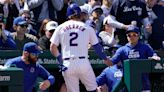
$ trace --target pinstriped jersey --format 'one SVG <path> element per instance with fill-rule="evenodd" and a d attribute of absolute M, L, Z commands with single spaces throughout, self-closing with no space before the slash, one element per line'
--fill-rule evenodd
<path fill-rule="evenodd" d="M 63 58 L 75 57 L 84 56 L 88 57 L 88 45 L 89 43 L 93 45 L 97 44 L 98 42 L 98 40 L 95 32 L 93 28 L 87 25 L 82 22 L 78 21 L 70 20 L 58 26 L 54 33 L 53 34 L 50 40 L 53 43 L 58 46 L 60 44 L 61 44 L 62 54 Z"/>

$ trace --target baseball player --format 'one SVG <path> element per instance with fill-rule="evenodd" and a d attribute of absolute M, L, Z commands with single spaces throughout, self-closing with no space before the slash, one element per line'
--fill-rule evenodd
<path fill-rule="evenodd" d="M 106 84 L 108 88 L 108 92 L 112 92 L 111 91 L 116 84 L 117 83 L 120 81 L 123 76 L 122 68 L 123 70 L 121 63 L 119 63 L 115 65 L 114 66 L 105 68 L 100 75 L 96 77 L 96 81 L 99 87 L 97 88 L 101 88 L 99 89 L 103 91 L 103 88 L 100 87 L 104 85 L 105 84 Z"/>
<path fill-rule="evenodd" d="M 114 56 L 110 59 L 114 64 L 116 64 L 120 61 L 122 62 L 127 59 L 146 59 L 150 58 L 156 60 L 160 60 L 160 57 L 156 55 L 158 54 L 154 53 L 153 49 L 148 45 L 140 42 L 139 39 L 140 35 L 140 31 L 138 27 L 131 27 L 131 30 L 130 28 L 127 32 L 126 30 L 126 34 L 128 41 L 128 43 L 124 46 L 120 47 L 116 52 Z M 142 77 L 142 90 L 145 91 L 150 92 L 150 82 L 148 78 L 148 74 L 143 74 Z M 111 92 L 120 92 L 117 89 L 117 87 Z M 120 84 L 122 83 L 121 81 Z"/>
<path fill-rule="evenodd" d="M 45 90 L 51 86 L 49 85 L 52 85 L 53 84 L 55 80 L 54 76 L 50 75 L 50 73 L 42 66 L 38 63 L 36 63 L 38 59 L 38 55 L 42 52 L 39 49 L 37 44 L 33 42 L 29 42 L 25 44 L 23 50 L 22 56 L 17 57 L 12 59 L 9 59 L 5 64 L 6 67 L 10 67 L 10 66 L 14 65 L 19 68 L 22 68 L 24 72 L 24 92 L 32 92 L 33 88 L 35 85 L 37 78 L 39 77 L 43 78 L 44 81 L 40 83 L 39 88 L 41 90 Z"/>
<path fill-rule="evenodd" d="M 87 91 L 92 92 L 96 92 L 97 84 L 95 75 L 91 66 L 88 59 L 88 44 L 91 43 L 96 52 L 104 61 L 104 63 L 111 67 L 112 63 L 108 61 L 108 59 L 103 51 L 101 46 L 98 42 L 98 40 L 95 32 L 94 29 L 87 25 L 82 22 L 81 23 L 80 16 L 81 10 L 77 4 L 73 3 L 67 8 L 67 15 L 69 20 L 62 24 L 58 26 L 51 38 L 50 41 L 51 41 L 50 50 L 53 55 L 57 57 L 58 61 L 68 68 L 68 69 L 62 72 L 66 84 L 67 90 L 67 92 L 79 92 L 79 79 L 85 86 Z M 60 54 L 57 48 L 59 45 L 60 44 L 61 44 L 62 54 Z"/>

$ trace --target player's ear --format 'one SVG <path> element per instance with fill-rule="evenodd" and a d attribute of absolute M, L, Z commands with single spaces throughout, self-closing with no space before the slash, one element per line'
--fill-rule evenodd
<path fill-rule="evenodd" d="M 25 56 L 29 56 L 30 53 L 26 51 L 23 51 L 23 55 Z"/>

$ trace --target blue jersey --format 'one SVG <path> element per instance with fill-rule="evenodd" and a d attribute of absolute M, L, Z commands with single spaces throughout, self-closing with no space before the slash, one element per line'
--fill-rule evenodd
<path fill-rule="evenodd" d="M 148 57 L 151 57 L 155 54 L 153 50 L 149 45 L 138 42 L 139 43 L 135 46 L 134 47 L 132 46 L 128 43 L 124 46 L 119 48 L 116 52 L 114 56 L 113 56 L 111 60 L 112 60 L 112 62 L 116 64 L 117 63 L 120 61 L 122 61 L 122 62 L 127 59 L 148 59 Z M 142 79 L 143 88 L 141 89 L 145 90 L 149 90 L 150 88 L 150 82 L 148 78 L 148 74 L 143 74 Z"/>
<path fill-rule="evenodd" d="M 21 68 L 24 70 L 24 92 L 32 92 L 32 90 L 34 86 L 38 76 L 39 77 L 40 77 L 44 79 L 44 80 L 48 79 L 49 80 L 51 85 L 53 84 L 55 80 L 54 76 L 50 75 L 50 74 L 44 67 L 37 63 L 35 64 L 26 64 L 24 63 L 26 62 L 22 61 L 21 56 L 20 57 L 12 58 L 14 59 L 10 59 L 5 63 L 5 67 L 6 66 L 16 65 L 16 67 Z"/>
<path fill-rule="evenodd" d="M 123 75 L 122 73 L 122 69 L 119 69 L 117 65 L 113 65 L 115 66 L 105 68 L 102 73 L 98 76 L 97 75 L 96 81 L 99 87 L 100 86 L 106 84 L 108 87 L 108 92 L 112 92 L 111 91 L 116 83 L 120 81 Z"/>

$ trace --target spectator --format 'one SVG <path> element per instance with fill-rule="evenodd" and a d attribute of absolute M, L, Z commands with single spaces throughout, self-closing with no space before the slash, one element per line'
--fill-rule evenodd
<path fill-rule="evenodd" d="M 19 11 L 19 10 L 16 3 L 17 0 L 5 0 L 4 4 L 3 2 L 4 7 L 3 5 L 4 16 L 6 19 L 6 24 L 5 29 L 6 29 L 12 32 L 14 31 L 12 28 L 14 18 L 18 17 Z"/>
<path fill-rule="evenodd" d="M 146 8 L 146 4 L 140 0 L 114 0 L 112 6 L 110 14 L 111 18 L 109 21 L 109 24 L 114 27 L 117 28 L 115 32 L 115 35 L 118 36 L 119 41 L 118 44 L 123 45 L 124 45 L 128 42 L 126 36 L 125 31 L 126 33 L 126 30 L 132 26 L 131 23 L 133 21 L 137 22 L 135 23 L 137 27 L 141 28 L 142 24 L 144 24 L 144 28 L 145 27 L 147 31 L 151 33 L 151 27 L 150 23 L 148 19 L 148 16 Z"/>
<path fill-rule="evenodd" d="M 110 60 L 115 64 L 116 64 L 121 61 L 123 64 L 124 60 L 129 59 L 146 59 L 150 58 L 155 60 L 159 60 L 162 59 L 158 56 L 157 55 L 149 45 L 142 43 L 139 41 L 140 33 L 140 32 L 139 28 L 135 27 L 132 28 L 127 31 L 126 30 L 126 34 L 128 41 L 128 43 L 126 45 L 119 48 L 114 55 Z M 147 73 L 143 73 L 145 74 L 142 74 L 142 90 L 145 91 L 150 92 L 150 81 Z M 111 92 L 119 92 L 118 86 Z M 120 83 L 117 84 L 123 83 L 124 79 L 123 77 Z"/>
<path fill-rule="evenodd" d="M 150 0 L 152 1 L 148 0 L 151 6 L 153 11 L 156 16 L 156 20 L 155 18 L 152 24 L 152 33 L 149 38 L 148 41 L 148 42 L 152 47 L 152 48 L 156 50 L 160 50 L 164 49 L 162 43 L 163 40 L 164 42 L 164 13 L 160 13 L 163 12 L 164 12 L 164 6 L 163 6 L 159 4 L 158 4 L 157 0 Z"/>
<path fill-rule="evenodd" d="M 57 11 L 57 18 L 58 16 L 57 20 L 58 24 L 60 24 L 64 23 L 67 19 L 66 13 L 68 5 L 71 3 L 71 0 L 63 0 L 64 2 L 63 8 L 59 11 Z"/>
<path fill-rule="evenodd" d="M 93 9 L 93 7 L 97 5 L 101 5 L 101 2 L 98 0 L 88 0 L 88 3 L 83 4 L 85 5 L 80 6 L 81 9 L 83 9 L 87 10 L 89 15 L 91 15 L 91 13 Z"/>
<path fill-rule="evenodd" d="M 113 0 L 103 0 L 102 3 L 101 7 L 103 11 L 103 16 L 106 17 L 109 15 L 111 9 L 112 3 Z"/>
<path fill-rule="evenodd" d="M 91 20 L 93 20 L 96 25 L 96 28 L 97 32 L 95 33 L 100 32 L 100 30 L 101 30 L 104 17 L 102 16 L 103 12 L 103 9 L 102 11 L 101 6 L 95 6 L 92 11 L 91 14 L 92 15 L 88 18 Z"/>
<path fill-rule="evenodd" d="M 73 1 L 75 3 L 76 3 L 80 6 L 85 4 L 88 0 L 70 0 Z"/>
<path fill-rule="evenodd" d="M 0 50 L 4 49 L 2 50 L 7 49 L 16 49 L 16 44 L 11 36 L 9 31 L 5 30 L 4 18 L 3 20 L 4 17 L 3 14 L 0 13 Z"/>
<path fill-rule="evenodd" d="M 63 7 L 64 3 L 63 0 L 27 0 L 27 4 L 28 4 L 30 10 L 33 11 L 34 16 L 34 20 L 35 20 L 37 25 L 36 25 L 34 29 L 37 30 L 39 30 L 40 27 L 42 22 L 43 22 L 44 19 L 50 19 L 55 21 L 57 20 L 57 16 L 56 11 L 60 11 Z"/>
<path fill-rule="evenodd" d="M 42 22 L 41 26 L 40 26 L 38 34 L 38 38 L 39 38 L 45 35 L 46 28 L 46 24 L 51 20 L 49 19 L 44 19 Z"/>
<path fill-rule="evenodd" d="M 143 2 L 145 2 L 147 7 L 146 7 L 148 14 L 148 18 L 151 24 L 153 23 L 154 19 L 158 18 L 157 17 L 153 11 L 152 8 L 152 3 L 149 3 L 153 0 L 143 0 Z M 148 39 L 151 34 L 152 33 L 148 32 L 145 28 L 141 29 L 143 30 L 144 40 L 145 38 L 145 43 L 148 43 Z M 153 4 L 153 6 L 154 6 L 154 5 Z"/>
<path fill-rule="evenodd" d="M 100 34 L 99 32 L 98 36 L 102 45 L 104 49 L 108 51 L 112 56 L 118 48 L 122 46 L 118 44 L 118 42 L 117 38 L 114 37 L 115 28 L 114 28 L 108 24 L 108 20 L 107 22 L 109 16 L 105 18 L 104 17 L 103 24 L 103 28 L 102 29 L 104 30 L 100 31 Z"/>
<path fill-rule="evenodd" d="M 38 32 L 32 27 L 36 25 L 37 24 L 32 21 L 32 17 L 30 16 L 32 16 L 29 10 L 27 10 L 21 9 L 19 12 L 19 16 L 23 17 L 27 22 L 28 23 L 27 32 L 27 33 L 37 36 L 38 34 Z M 13 26 L 15 26 L 14 24 Z"/>
<path fill-rule="evenodd" d="M 39 46 L 44 50 L 46 50 L 50 49 L 50 39 L 53 33 L 58 25 L 58 23 L 54 21 L 50 21 L 46 24 L 46 28 L 45 35 L 41 37 L 38 41 Z"/>
<path fill-rule="evenodd" d="M 15 31 L 17 32 L 12 32 L 11 35 L 16 43 L 17 47 L 18 50 L 22 50 L 23 47 L 25 43 L 30 42 L 37 42 L 38 40 L 35 36 L 27 33 L 26 34 L 28 25 L 27 21 L 25 21 L 25 19 L 21 17 L 18 17 L 14 19 L 14 23 L 12 24 L 17 25 L 15 27 Z"/>
<path fill-rule="evenodd" d="M 24 73 L 24 92 L 32 92 L 32 90 L 35 85 L 36 81 L 38 77 L 41 77 L 44 81 L 39 84 L 39 89 L 41 90 L 45 90 L 50 87 L 50 85 L 54 84 L 55 79 L 54 76 L 51 75 L 43 66 L 38 63 L 37 64 L 38 56 L 41 52 L 37 44 L 33 42 L 29 42 L 24 45 L 23 50 L 22 56 L 16 57 L 12 59 L 9 59 L 5 64 L 6 67 L 10 67 L 10 66 L 14 65 L 19 68 L 22 68 L 24 72 L 23 75 Z"/>
<path fill-rule="evenodd" d="M 85 23 L 89 18 L 89 16 L 88 11 L 83 8 L 81 8 L 81 21 Z"/>
<path fill-rule="evenodd" d="M 117 44 L 116 39 L 114 37 L 114 33 L 115 29 L 109 25 L 107 21 L 107 17 L 106 17 L 103 22 L 103 32 L 102 30 L 99 34 L 99 36 L 102 40 L 104 46 L 112 47 Z"/>

